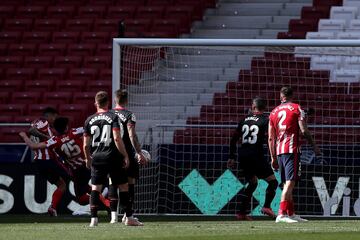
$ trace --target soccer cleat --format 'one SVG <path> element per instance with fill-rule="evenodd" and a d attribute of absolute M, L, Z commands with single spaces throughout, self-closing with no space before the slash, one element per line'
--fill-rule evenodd
<path fill-rule="evenodd" d="M 298 221 L 289 217 L 290 216 L 284 215 L 278 215 L 276 218 L 275 222 L 278 223 L 298 223 Z"/>
<path fill-rule="evenodd" d="M 245 214 L 239 214 L 241 213 L 237 214 L 236 215 L 236 219 L 242 221 L 254 221 L 252 220 L 254 219 L 249 216 Z"/>
<path fill-rule="evenodd" d="M 270 217 L 274 219 L 276 218 L 276 216 L 272 209 L 271 208 L 267 208 L 263 207 L 261 210 L 261 213 Z"/>
<path fill-rule="evenodd" d="M 126 219 L 126 215 L 125 212 L 122 218 L 122 223 L 126 224 L 125 223 Z M 133 216 L 132 217 L 137 220 L 138 220 L 138 218 Z"/>
<path fill-rule="evenodd" d="M 143 226 L 144 224 L 142 223 L 137 219 L 133 217 L 126 217 L 125 224 L 127 226 Z"/>
<path fill-rule="evenodd" d="M 91 220 L 89 227 L 96 227 L 98 224 L 98 218 L 96 217 L 92 217 Z"/>
<path fill-rule="evenodd" d="M 51 206 L 48 208 L 48 214 L 52 217 L 57 217 L 57 213 L 56 209 Z"/>
<path fill-rule="evenodd" d="M 288 217 L 299 222 L 308 222 L 308 220 L 300 217 L 300 216 L 295 214 L 291 216 Z"/>

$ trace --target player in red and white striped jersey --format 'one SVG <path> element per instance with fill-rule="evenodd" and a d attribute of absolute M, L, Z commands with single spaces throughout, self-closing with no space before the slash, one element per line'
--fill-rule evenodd
<path fill-rule="evenodd" d="M 67 168 L 58 159 L 55 153 L 46 148 L 34 150 L 34 160 L 38 167 L 40 174 L 46 178 L 49 182 L 57 186 L 57 188 L 54 192 L 52 196 L 52 203 L 48 209 L 48 213 L 52 216 L 56 216 L 58 211 L 56 211 L 58 204 L 59 204 L 66 189 L 66 184 L 65 180 L 69 179 L 69 172 Z M 31 139 L 33 143 L 39 143 L 47 140 L 54 135 L 51 126 L 59 113 L 54 109 L 49 107 L 44 110 L 42 117 L 32 122 L 31 127 L 29 131 Z"/>
<path fill-rule="evenodd" d="M 320 150 L 316 145 L 307 127 L 305 119 L 305 113 L 298 104 L 292 103 L 293 92 L 290 87 L 283 87 L 280 92 L 281 104 L 272 111 L 269 118 L 268 140 L 270 153 L 272 161 L 272 166 L 275 170 L 279 169 L 281 174 L 281 180 L 284 184 L 281 199 L 278 217 L 277 217 L 276 222 L 286 222 L 291 223 L 295 222 L 308 221 L 295 214 L 294 210 L 293 191 L 296 181 L 301 177 L 300 146 L 299 138 L 301 133 L 313 147 L 316 155 L 321 154 Z"/>

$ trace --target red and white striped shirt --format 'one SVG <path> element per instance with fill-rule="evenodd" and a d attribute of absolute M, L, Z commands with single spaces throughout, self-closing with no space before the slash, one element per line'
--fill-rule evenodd
<path fill-rule="evenodd" d="M 42 133 L 47 135 L 51 137 L 53 136 L 53 133 L 47 121 L 43 119 L 40 119 L 33 121 L 31 124 L 32 127 L 35 128 Z M 56 158 L 54 152 L 46 148 L 47 149 L 42 149 L 34 150 L 34 160 L 48 160 Z M 31 134 L 30 138 L 33 142 L 38 143 L 46 141 L 48 139 L 40 139 L 39 137 L 33 136 Z"/>
<path fill-rule="evenodd" d="M 269 122 L 271 126 L 275 129 L 276 135 L 276 153 L 277 155 L 289 153 L 295 153 L 299 152 L 300 147 L 299 136 L 299 126 L 298 121 L 304 119 L 305 115 L 304 111 L 301 109 L 300 105 L 294 103 L 288 102 L 290 103 L 283 103 L 275 108 L 271 113 L 269 118 Z"/>

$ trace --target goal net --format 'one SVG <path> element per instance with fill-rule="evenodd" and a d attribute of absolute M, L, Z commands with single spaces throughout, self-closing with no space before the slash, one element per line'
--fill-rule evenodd
<path fill-rule="evenodd" d="M 295 94 L 294 102 L 299 103 L 307 112 L 307 121 L 310 129 L 324 156 L 316 157 L 311 147 L 304 142 L 301 149 L 302 177 L 295 191 L 295 200 L 298 214 L 317 215 L 356 216 L 360 215 L 360 175 L 360 49 L 353 46 L 353 41 L 332 42 L 306 41 L 283 46 L 281 40 L 234 41 L 230 44 L 224 40 L 196 41 L 178 39 L 172 42 L 164 40 L 115 39 L 113 51 L 113 90 L 120 87 L 128 90 L 130 99 L 128 108 L 134 112 L 137 118 L 137 131 L 144 148 L 148 149 L 152 155 L 152 162 L 141 170 L 141 176 L 136 188 L 136 212 L 162 214 L 235 214 L 239 208 L 239 196 L 246 185 L 242 171 L 238 170 L 227 170 L 226 163 L 228 158 L 230 138 L 238 123 L 248 112 L 253 98 L 259 96 L 267 100 L 267 112 L 271 111 L 279 102 L 279 92 L 282 86 L 291 86 Z M 265 198 L 266 181 L 260 180 L 252 199 L 250 213 L 254 216 L 261 215 L 260 210 Z M 272 205 L 274 211 L 278 210 L 281 189 L 279 187 Z M 264 146 L 267 158 L 267 146 Z"/>

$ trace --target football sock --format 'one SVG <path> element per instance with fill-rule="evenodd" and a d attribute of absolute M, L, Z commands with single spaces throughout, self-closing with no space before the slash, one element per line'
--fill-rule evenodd
<path fill-rule="evenodd" d="M 249 204 L 251 200 L 252 195 L 255 190 L 257 187 L 257 182 L 253 183 L 250 182 L 244 191 L 244 193 L 240 195 L 240 214 L 246 214 L 247 210 L 248 210 Z"/>
<path fill-rule="evenodd" d="M 131 205 L 129 199 L 129 193 L 127 192 L 120 192 L 120 204 L 124 210 L 126 215 L 126 217 L 131 217 L 133 215 L 133 211 L 130 205 Z"/>
<path fill-rule="evenodd" d="M 62 197 L 64 192 L 61 189 L 57 188 L 54 192 L 52 196 L 52 201 L 51 206 L 55 209 L 57 209 L 57 207 Z"/>
<path fill-rule="evenodd" d="M 266 190 L 266 194 L 264 206 L 265 208 L 269 208 L 271 207 L 271 203 L 275 197 L 276 191 L 278 184 L 277 180 L 272 180 L 268 182 L 268 186 Z"/>
<path fill-rule="evenodd" d="M 100 201 L 99 197 L 100 193 L 101 192 L 96 191 L 92 190 L 94 191 L 91 191 L 90 200 L 90 207 L 91 215 L 92 219 L 94 217 L 98 217 L 98 208 Z"/>
<path fill-rule="evenodd" d="M 287 212 L 288 216 L 290 216 L 294 215 L 294 202 L 292 201 L 288 201 L 288 205 Z"/>
<path fill-rule="evenodd" d="M 113 211 L 117 211 L 119 198 L 118 195 L 118 190 L 116 186 L 112 185 L 109 186 L 109 191 L 108 195 L 110 202 L 110 209 L 113 213 Z"/>
<path fill-rule="evenodd" d="M 287 215 L 288 213 L 287 214 L 288 205 L 288 201 L 284 200 L 286 201 L 281 201 L 280 204 L 278 215 Z"/>
<path fill-rule="evenodd" d="M 132 184 L 128 184 L 129 196 L 129 203 L 132 210 L 134 204 L 134 200 L 135 194 L 134 189 L 135 191 L 134 186 L 136 185 Z"/>

